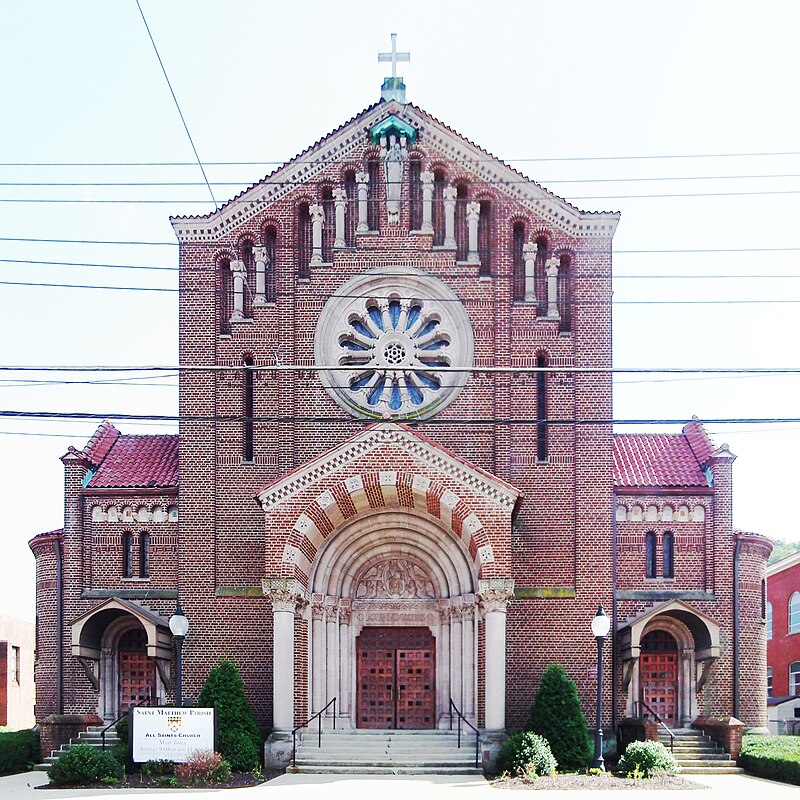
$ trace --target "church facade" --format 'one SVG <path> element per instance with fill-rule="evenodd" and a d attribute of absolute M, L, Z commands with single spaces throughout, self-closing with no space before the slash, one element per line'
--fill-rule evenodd
<path fill-rule="evenodd" d="M 672 727 L 688 726 L 699 716 L 736 716 L 749 726 L 765 725 L 766 691 L 763 583 L 769 540 L 732 528 L 732 454 L 692 419 L 679 434 L 614 434 L 612 427 L 611 256 L 617 213 L 584 213 L 509 167 L 406 99 L 401 81 L 387 78 L 381 99 L 211 215 L 172 219 L 180 247 L 180 433 L 176 436 L 130 436 L 105 421 L 85 447 L 65 453 L 65 525 L 30 541 L 37 561 L 37 718 L 90 713 L 111 721 L 136 702 L 174 700 L 175 664 L 168 623 L 178 598 L 191 626 L 184 647 L 183 696 L 195 698 L 210 668 L 226 656 L 238 663 L 258 719 L 276 742 L 322 707 L 339 728 L 434 728 L 448 725 L 451 702 L 491 740 L 524 725 L 542 670 L 552 661 L 565 665 L 593 719 L 597 649 L 589 625 L 600 604 L 614 621 L 606 644 L 604 714 L 608 729 L 627 717 L 657 715 Z"/>

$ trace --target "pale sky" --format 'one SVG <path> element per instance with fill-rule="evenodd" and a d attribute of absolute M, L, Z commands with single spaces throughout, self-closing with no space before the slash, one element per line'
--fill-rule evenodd
<path fill-rule="evenodd" d="M 378 99 L 380 84 L 389 67 L 376 61 L 396 31 L 400 50 L 411 50 L 412 63 L 400 65 L 410 101 L 584 210 L 621 210 L 615 242 L 614 362 L 617 367 L 797 367 L 800 299 L 800 152 L 797 89 L 800 6 L 797 2 L 530 2 L 305 3 L 140 0 L 200 156 L 206 162 L 260 162 L 249 166 L 207 166 L 217 200 L 226 200 L 288 159 Z M 167 216 L 213 210 L 204 186 L 37 186 L 32 184 L 201 182 L 198 166 L 169 166 L 194 158 L 134 0 L 2 1 L 0 36 L 0 281 L 175 288 L 177 272 L 81 266 L 75 264 L 177 267 L 176 245 L 76 244 L 8 239 L 175 242 Z M 7 365 L 176 364 L 177 298 L 176 293 L 0 285 L 0 362 Z M 59 457 L 70 444 L 82 447 L 97 422 L 4 418 L 0 419 L 4 553 L 0 563 L 0 613 L 33 620 L 34 562 L 26 541 L 63 523 L 63 472 Z M 797 376 L 620 376 L 614 381 L 617 419 L 759 418 L 800 416 Z M 713 437 L 736 452 L 734 517 L 736 526 L 775 537 L 800 539 L 787 499 L 794 497 L 799 423 L 708 425 Z M 14 411 L 176 414 L 176 379 L 162 376 L 121 383 L 66 385 L 41 381 L 118 380 L 120 375 L 0 373 L 0 409 Z M 172 432 L 170 424 L 116 422 L 127 433 Z M 133 163 L 137 166 L 16 166 L 21 163 Z M 155 200 L 159 203 L 27 202 L 43 200 Z"/>

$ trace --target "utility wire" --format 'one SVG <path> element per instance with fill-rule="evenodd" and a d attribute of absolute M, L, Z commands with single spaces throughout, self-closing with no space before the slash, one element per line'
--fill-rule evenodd
<path fill-rule="evenodd" d="M 193 151 L 198 165 L 199 166 L 215 207 L 215 209 L 219 207 L 216 200 L 202 163 L 194 143 L 187 124 L 177 99 L 155 42 L 141 6 L 139 0 L 135 0 L 160 66 L 168 86 Z"/>

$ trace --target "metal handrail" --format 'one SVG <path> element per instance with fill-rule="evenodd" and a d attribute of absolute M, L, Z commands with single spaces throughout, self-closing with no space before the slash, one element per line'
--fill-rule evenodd
<path fill-rule="evenodd" d="M 317 717 L 319 725 L 318 732 L 318 747 L 321 748 L 322 726 L 322 714 L 333 704 L 333 728 L 335 731 L 336 725 L 336 705 L 337 699 L 335 696 L 327 705 L 304 722 L 297 726 L 292 731 L 292 739 L 293 743 L 292 758 L 292 767 L 296 769 L 296 732 L 300 729 L 305 727 Z"/>
<path fill-rule="evenodd" d="M 674 742 L 675 736 L 673 732 L 666 724 L 658 713 L 653 710 L 645 700 L 640 700 L 639 703 L 647 709 L 647 710 L 668 733 L 670 737 L 670 748 L 671 752 L 674 752 Z"/>
<path fill-rule="evenodd" d="M 104 728 L 101 732 L 101 749 L 105 752 L 106 746 L 105 737 L 108 730 L 119 722 L 128 715 L 133 708 L 145 705 L 149 705 L 151 701 L 151 697 L 147 697 L 141 701 L 129 707 L 128 710 Z"/>
<path fill-rule="evenodd" d="M 453 711 L 455 711 L 459 719 L 458 730 L 458 748 L 461 749 L 461 721 L 467 724 L 476 734 L 475 761 L 475 767 L 479 768 L 480 742 L 480 734 L 478 728 L 468 721 L 455 704 L 451 697 L 449 701 L 450 708 L 449 712 L 450 720 L 450 731 L 453 727 Z"/>

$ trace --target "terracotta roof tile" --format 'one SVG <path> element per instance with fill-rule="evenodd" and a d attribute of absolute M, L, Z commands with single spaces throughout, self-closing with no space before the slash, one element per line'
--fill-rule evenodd
<path fill-rule="evenodd" d="M 87 486 L 89 488 L 157 488 L 176 487 L 178 483 L 178 435 L 124 435 L 118 434 Z"/>
<path fill-rule="evenodd" d="M 614 436 L 614 481 L 616 487 L 697 487 L 707 488 L 709 484 L 687 436 L 680 434 L 623 434 Z"/>
<path fill-rule="evenodd" d="M 683 433 L 686 437 L 689 444 L 696 457 L 701 464 L 705 464 L 717 448 L 706 431 L 702 423 L 697 417 L 693 417 L 691 422 L 684 426 Z"/>

